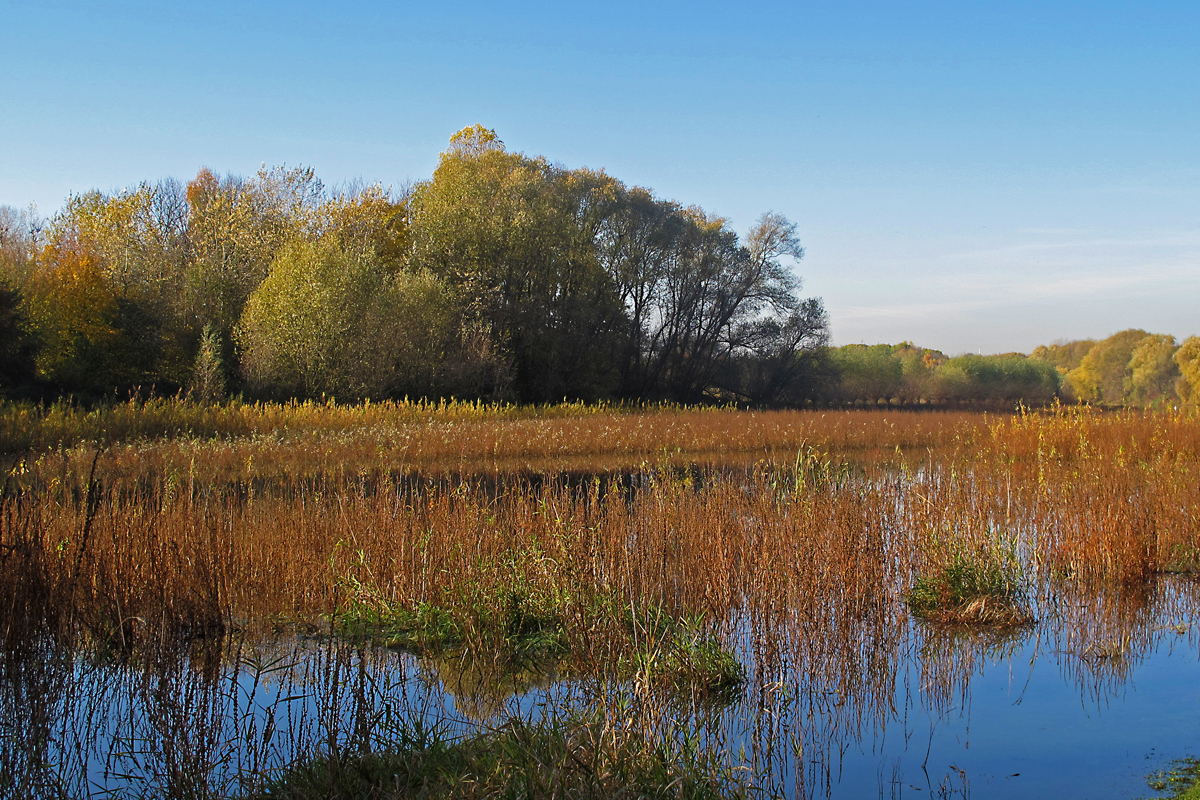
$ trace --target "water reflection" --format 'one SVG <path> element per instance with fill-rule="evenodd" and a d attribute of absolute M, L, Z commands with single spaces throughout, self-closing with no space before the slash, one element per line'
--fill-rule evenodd
<path fill-rule="evenodd" d="M 764 625 L 784 617 L 748 616 L 731 633 L 751 674 L 743 698 L 725 706 L 647 683 L 558 675 L 554 663 L 530 663 L 519 669 L 460 653 L 432 661 L 327 636 L 236 636 L 168 644 L 126 660 L 101 662 L 60 645 L 47 634 L 4 653 L 0 728 L 8 745 L 0 750 L 0 788 L 13 797 L 88 797 L 107 793 L 162 796 L 231 795 L 256 790 L 299 757 L 316 752 L 354 753 L 388 748 L 418 724 L 465 734 L 511 716 L 566 715 L 574 708 L 606 708 L 629 725 L 684 721 L 704 742 L 744 756 L 758 783 L 773 791 L 800 797 L 901 796 L 917 787 L 933 796 L 1018 796 L 1032 786 L 1059 785 L 1060 797 L 1083 796 L 1099 784 L 1138 787 L 1145 752 L 1199 739 L 1196 611 L 1200 583 L 1167 578 L 1145 591 L 1063 585 L 1039 602 L 1058 611 L 1036 625 L 985 632 L 912 621 L 894 607 L 874 625 L 836 625 L 820 647 L 807 642 L 803 633 Z"/>
<path fill-rule="evenodd" d="M 546 693 L 559 682 L 559 663 L 548 659 L 513 664 L 512 660 L 501 658 L 486 658 L 474 653 L 462 651 L 444 654 L 436 659 L 424 659 L 421 663 L 429 686 L 433 691 L 443 690 L 453 702 L 454 709 L 467 719 L 481 723 L 489 723 L 503 716 L 512 698 L 525 696 L 535 692 Z"/>

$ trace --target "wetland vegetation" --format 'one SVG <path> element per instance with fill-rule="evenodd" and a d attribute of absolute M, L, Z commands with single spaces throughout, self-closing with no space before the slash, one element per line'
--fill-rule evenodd
<path fill-rule="evenodd" d="M 1169 768 L 1156 773 L 1152 775 L 1149 784 L 1152 788 L 1161 793 L 1161 797 L 1174 798 L 1181 800 L 1193 800 L 1200 797 L 1200 759 L 1192 758 L 1187 758 L 1174 761 Z"/>
<path fill-rule="evenodd" d="M 662 406 L 491 406 L 469 403 L 218 405 L 156 400 L 94 411 L 7 405 L 0 414 L 0 433 L 8 451 L 0 513 L 0 603 L 4 613 L 2 726 L 16 746 L 0 755 L 0 788 L 17 796 L 386 796 L 442 793 L 457 796 L 714 796 L 845 793 L 847 753 L 898 729 L 910 738 L 905 709 L 915 702 L 941 713 L 960 706 L 982 665 L 1042 651 L 1055 653 L 1065 679 L 1093 703 L 1120 696 L 1138 664 L 1166 642 L 1195 656 L 1200 553 L 1200 421 L 1183 413 L 1101 412 L 1079 407 L 999 415 L 958 412 L 858 411 L 754 412 Z M 971 777 L 946 767 L 926 783 L 930 793 L 966 795 Z M 882 795 L 906 786 L 895 763 L 876 780 Z"/>

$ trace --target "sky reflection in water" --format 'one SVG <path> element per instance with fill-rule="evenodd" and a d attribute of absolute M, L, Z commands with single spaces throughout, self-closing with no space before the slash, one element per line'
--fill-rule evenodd
<path fill-rule="evenodd" d="M 1063 616 L 1007 633 L 968 633 L 914 622 L 900 640 L 896 658 L 883 667 L 896 692 L 852 692 L 839 704 L 837 692 L 791 668 L 774 684 L 750 665 L 751 680 L 741 702 L 722 708 L 678 700 L 668 713 L 693 717 L 709 742 L 735 750 L 742 745 L 775 787 L 795 796 L 850 798 L 864 797 L 1081 798 L 1146 796 L 1146 774 L 1200 748 L 1200 629 L 1191 610 L 1200 585 L 1188 579 L 1165 579 L 1159 592 L 1129 613 L 1095 617 L 1092 631 L 1069 624 L 1071 603 Z M 91 788 L 144 790 L 158 784 L 170 760 L 193 759 L 188 768 L 218 776 L 215 784 L 235 788 L 238 771 L 286 763 L 291 753 L 366 736 L 377 748 L 415 715 L 460 733 L 515 713 L 526 717 L 595 700 L 595 687 L 580 679 L 551 682 L 534 671 L 489 682 L 487 671 L 453 660 L 435 663 L 396 653 L 360 649 L 317 638 L 244 645 L 239 656 L 227 651 L 216 670 L 181 663 L 150 677 L 136 669 L 77 667 L 71 681 L 42 692 L 55 705 L 54 742 L 88 742 L 87 767 Z M 4 703 L 5 728 L 33 733 L 28 709 Z M 69 771 L 73 755 L 50 758 Z M 264 730 L 275 729 L 269 746 L 262 745 Z M 137 754 L 113 758 L 122 748 Z M 252 739 L 260 751 L 245 752 Z M 804 758 L 793 755 L 802 742 Z"/>

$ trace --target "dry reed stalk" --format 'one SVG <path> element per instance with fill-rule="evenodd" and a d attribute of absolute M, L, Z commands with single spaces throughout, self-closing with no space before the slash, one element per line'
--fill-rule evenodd
<path fill-rule="evenodd" d="M 842 440 L 848 446 L 864 443 L 881 445 L 880 430 L 887 430 L 886 439 L 910 438 L 912 446 L 925 446 L 946 429 L 946 419 L 973 425 L 981 416 L 967 412 L 836 411 L 739 412 L 731 408 L 566 403 L 549 406 L 520 406 L 454 401 L 394 401 L 341 405 L 332 402 L 242 403 L 207 404 L 168 398 L 124 403 L 90 410 L 62 402 L 47 407 L 16 403 L 0 403 L 0 453 L 38 453 L 98 441 L 109 445 L 150 440 L 197 439 L 229 439 L 288 436 L 297 430 L 322 436 L 357 435 L 385 436 L 411 428 L 447 429 L 479 427 L 483 433 L 477 442 L 482 450 L 490 443 L 510 452 L 541 451 L 540 436 L 556 421 L 567 433 L 605 431 L 608 442 L 592 442 L 588 453 L 629 452 L 629 446 L 674 449 L 678 444 L 676 433 L 701 437 L 686 448 L 695 452 L 706 446 L 719 453 L 738 445 L 721 434 L 733 421 L 751 419 L 752 436 L 794 437 L 803 426 Z M 704 444 L 706 427 L 717 433 Z M 421 443 L 429 445 L 437 435 Z"/>

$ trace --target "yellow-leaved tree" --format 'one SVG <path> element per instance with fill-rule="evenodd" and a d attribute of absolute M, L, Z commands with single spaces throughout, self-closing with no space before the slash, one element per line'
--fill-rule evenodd
<path fill-rule="evenodd" d="M 1076 397 L 1082 401 L 1119 405 L 1125 401 L 1130 375 L 1130 362 L 1133 351 L 1141 341 L 1149 335 L 1145 330 L 1131 329 L 1116 333 L 1090 348 L 1078 367 L 1070 371 L 1066 377 Z"/>
<path fill-rule="evenodd" d="M 614 358 L 625 323 L 623 309 L 613 281 L 600 260 L 595 243 L 618 201 L 620 184 L 603 173 L 585 169 L 567 170 L 541 159 L 507 151 L 494 132 L 477 125 L 454 134 L 431 179 L 416 186 L 410 203 L 414 266 L 429 270 L 470 299 L 469 313 L 477 329 L 490 331 L 495 346 L 504 350 L 513 367 L 517 393 L 525 400 L 554 401 L 566 396 L 592 398 L 611 394 L 618 379 Z"/>
<path fill-rule="evenodd" d="M 1173 358 L 1179 369 L 1181 375 L 1176 385 L 1176 390 L 1181 399 L 1192 405 L 1200 405 L 1200 336 L 1191 336 L 1183 342 L 1178 350 L 1174 354 Z"/>
<path fill-rule="evenodd" d="M 1173 356 L 1178 348 L 1173 336 L 1165 334 L 1155 334 L 1144 337 L 1134 348 L 1129 363 L 1128 389 L 1126 393 L 1126 401 L 1131 404 L 1146 406 L 1170 404 L 1176 401 L 1175 385 L 1181 375 Z"/>
<path fill-rule="evenodd" d="M 343 399 L 488 394 L 487 382 L 499 379 L 489 351 L 463 332 L 461 307 L 455 291 L 430 272 L 391 269 L 371 250 L 350 250 L 330 238 L 316 242 L 296 241 L 284 247 L 272 263 L 268 276 L 249 298 L 235 335 L 240 350 L 243 374 L 252 393 L 282 396 L 335 396 Z"/>
<path fill-rule="evenodd" d="M 112 389 L 113 367 L 117 365 L 122 333 L 116 323 L 118 312 L 117 298 L 95 258 L 77 251 L 51 245 L 43 251 L 41 261 L 25 286 L 25 300 L 28 317 L 40 344 L 36 359 L 37 376 L 64 391 L 104 392 Z"/>

